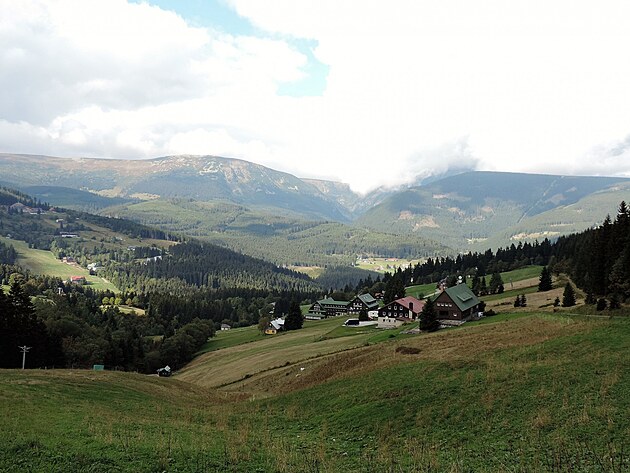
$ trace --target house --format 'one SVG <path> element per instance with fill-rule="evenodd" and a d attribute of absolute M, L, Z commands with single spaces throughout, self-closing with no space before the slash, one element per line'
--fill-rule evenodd
<path fill-rule="evenodd" d="M 407 318 L 403 317 L 383 316 L 379 316 L 378 319 L 377 328 L 388 329 L 401 327 L 404 323 L 409 323 L 411 320 Z"/>
<path fill-rule="evenodd" d="M 222 331 L 227 331 L 231 329 L 231 326 L 228 324 L 221 324 L 220 329 Z"/>
<path fill-rule="evenodd" d="M 466 284 L 460 284 L 444 289 L 434 300 L 438 319 L 442 325 L 457 325 L 457 322 L 462 323 L 470 319 L 477 314 L 480 301 Z"/>
<path fill-rule="evenodd" d="M 71 276 L 69 280 L 67 281 L 73 284 L 85 284 L 87 281 L 85 277 L 83 276 Z"/>
<path fill-rule="evenodd" d="M 315 320 L 331 317 L 348 313 L 348 301 L 337 301 L 331 298 L 327 298 L 318 301 L 311 305 L 305 317 L 306 319 Z"/>
<path fill-rule="evenodd" d="M 265 334 L 271 335 L 275 334 L 280 331 L 284 330 L 284 319 L 280 318 L 276 318 L 278 319 L 271 320 L 266 330 L 265 329 Z"/>
<path fill-rule="evenodd" d="M 417 319 L 425 303 L 411 296 L 407 296 L 396 300 L 390 303 L 378 310 L 378 318 L 384 317 L 395 318 L 400 317 L 412 320 Z"/>
<path fill-rule="evenodd" d="M 20 202 L 18 202 L 9 206 L 9 209 L 15 212 L 19 212 L 28 213 L 31 209 L 27 206 Z"/>
<path fill-rule="evenodd" d="M 379 305 L 377 301 L 371 294 L 367 293 L 356 296 L 353 300 L 348 303 L 347 309 L 347 313 L 352 314 L 359 314 L 363 309 L 367 312 L 377 309 Z"/>

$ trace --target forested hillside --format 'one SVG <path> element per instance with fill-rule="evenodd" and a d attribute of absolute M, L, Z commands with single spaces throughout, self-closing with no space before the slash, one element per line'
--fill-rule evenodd
<path fill-rule="evenodd" d="M 6 189 L 1 195 L 6 199 L 0 210 L 0 233 L 7 236 L 0 241 L 0 284 L 11 288 L 7 294 L 2 290 L 0 338 L 7 352 L 2 367 L 16 367 L 19 360 L 10 348 L 19 343 L 33 347 L 28 366 L 88 367 L 95 363 L 113 367 L 151 372 L 158 366 L 169 363 L 175 368 L 188 361 L 216 327 L 225 322 L 233 326 L 256 324 L 260 317 L 269 315 L 276 303 L 279 308 L 288 305 L 290 301 L 309 301 L 321 296 L 320 286 L 305 275 L 210 244 L 191 241 L 177 243 L 181 237 L 129 221 L 58 209 L 50 209 L 37 213 L 13 212 L 9 206 L 17 202 L 37 203 L 24 195 Z M 88 266 L 120 288 L 120 292 L 94 290 L 89 281 L 70 283 L 68 276 L 60 277 L 59 267 L 65 276 L 83 271 Z M 32 253 L 50 255 L 36 267 L 45 273 L 37 274 L 17 265 Z M 11 242 L 20 242 L 27 255 L 18 253 Z"/>
<path fill-rule="evenodd" d="M 531 264 L 548 265 L 553 272 L 568 274 L 578 287 L 591 295 L 589 301 L 594 301 L 593 296 L 607 297 L 615 303 L 630 299 L 630 210 L 623 200 L 613 221 L 608 215 L 598 227 L 583 232 L 561 237 L 552 244 L 547 238 L 541 242 L 512 245 L 506 248 L 500 248 L 495 252 L 489 249 L 484 252 L 471 252 L 454 257 L 430 258 L 425 262 L 398 272 L 395 276 L 401 279 L 406 285 L 438 282 L 446 278 L 454 279 L 458 276 L 483 276 L 515 269 Z M 388 281 L 391 275 L 383 279 Z"/>
<path fill-rule="evenodd" d="M 411 188 L 392 195 L 357 219 L 355 223 L 372 229 L 404 234 L 417 233 L 439 241 L 457 250 L 480 250 L 508 245 L 512 242 L 531 242 L 584 230 L 601 221 L 601 215 L 612 212 L 620 201 L 630 199 L 630 180 L 621 178 L 542 175 L 530 174 L 483 172 L 468 172 L 436 181 L 424 186 Z"/>
<path fill-rule="evenodd" d="M 350 265 L 355 263 L 357 255 L 368 255 L 403 258 L 414 258 L 449 254 L 452 250 L 437 242 L 425 238 L 422 234 L 398 235 L 381 231 L 372 231 L 336 222 L 314 222 L 287 216 L 271 214 L 268 209 L 253 208 L 224 202 L 203 202 L 179 199 L 173 199 L 166 201 L 161 200 L 121 206 L 102 210 L 103 214 L 119 216 L 163 229 L 170 232 L 178 232 L 203 239 L 219 245 L 281 265 L 311 266 Z"/>

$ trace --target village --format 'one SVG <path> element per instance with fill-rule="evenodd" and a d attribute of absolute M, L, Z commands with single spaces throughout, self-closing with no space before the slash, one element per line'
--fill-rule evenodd
<path fill-rule="evenodd" d="M 367 293 L 358 295 L 350 301 L 336 300 L 330 297 L 319 300 L 311 305 L 304 317 L 307 320 L 319 320 L 341 316 L 353 316 L 345 320 L 343 325 L 349 327 L 362 327 L 374 325 L 380 329 L 395 329 L 414 322 L 419 322 L 424 308 L 427 303 L 427 299 L 420 300 L 412 296 L 401 297 L 383 305 L 378 301 L 383 299 L 379 293 L 379 299 Z M 435 294 L 429 296 L 434 308 L 437 320 L 436 328 L 446 328 L 459 326 L 470 320 L 475 320 L 483 316 L 483 304 L 466 284 L 461 282 L 451 287 L 440 284 Z M 279 317 L 270 321 L 264 332 L 268 335 L 274 335 L 284 330 L 285 318 Z M 411 333 L 420 333 L 420 328 L 413 328 Z M 222 326 L 222 330 L 229 330 L 229 326 Z"/>

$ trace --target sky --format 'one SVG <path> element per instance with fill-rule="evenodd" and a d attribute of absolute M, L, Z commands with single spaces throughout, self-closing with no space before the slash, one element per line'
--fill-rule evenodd
<path fill-rule="evenodd" d="M 348 183 L 356 191 L 365 192 L 380 186 L 397 186 L 454 169 L 467 169 L 581 175 L 630 176 L 630 1 L 449 0 L 262 0 L 0 0 L 0 152 L 61 156 L 136 159 L 179 154 L 216 155 L 243 159 L 303 177 L 332 179 Z"/>

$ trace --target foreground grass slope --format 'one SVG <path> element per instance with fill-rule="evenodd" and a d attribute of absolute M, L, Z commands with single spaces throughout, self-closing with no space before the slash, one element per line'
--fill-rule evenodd
<path fill-rule="evenodd" d="M 0 371 L 0 430 L 6 440 L 0 444 L 0 470 L 49 471 L 270 471 L 358 471 L 516 471 L 617 472 L 630 470 L 630 319 L 624 318 L 605 319 L 554 314 L 531 313 L 519 315 L 505 314 L 457 329 L 382 343 L 320 357 L 253 376 L 219 391 L 172 379 L 164 379 L 121 373 Z M 250 393 L 267 392 L 263 400 L 252 400 Z M 227 347 L 213 352 L 230 358 L 231 354 Z M 305 348 L 318 342 L 303 342 Z"/>

